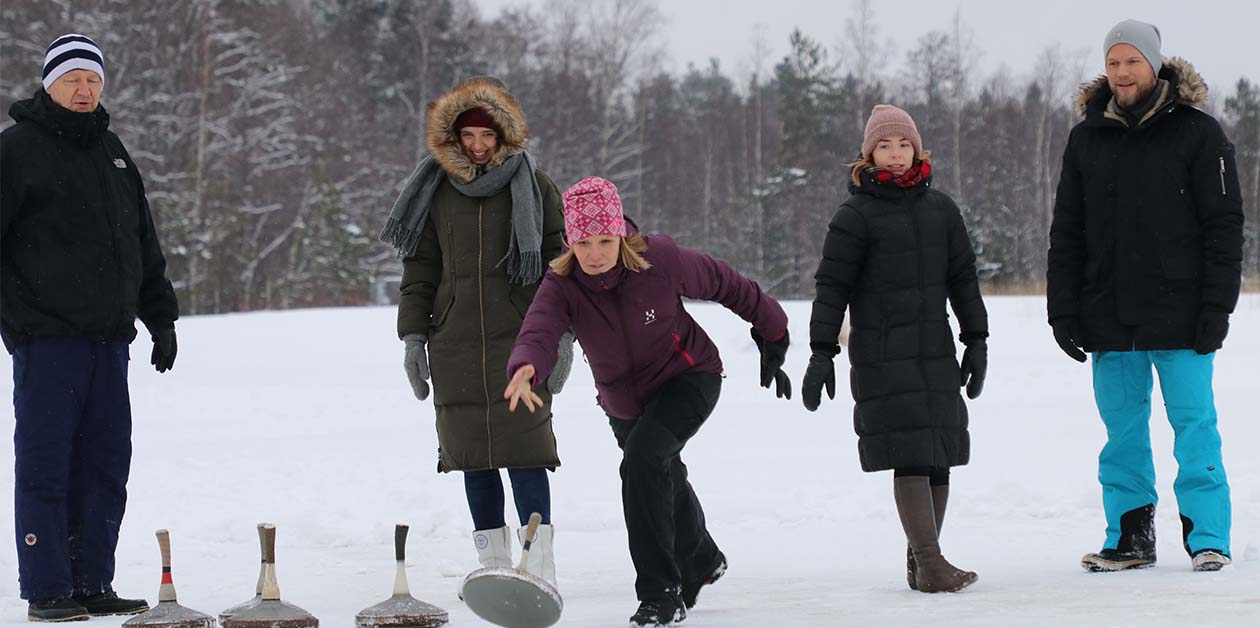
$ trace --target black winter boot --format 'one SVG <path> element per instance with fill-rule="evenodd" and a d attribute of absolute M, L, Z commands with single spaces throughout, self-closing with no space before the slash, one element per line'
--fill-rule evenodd
<path fill-rule="evenodd" d="M 920 476 L 894 477 L 894 494 L 899 515 L 913 554 L 915 565 L 915 578 L 917 590 L 928 593 L 941 592 L 956 592 L 978 580 L 976 573 L 956 568 L 942 557 L 937 537 L 935 515 L 929 478 Z"/>
<path fill-rule="evenodd" d="M 700 589 L 704 586 L 712 584 L 722 577 L 727 569 L 727 562 L 723 553 L 719 550 L 716 561 L 712 568 L 701 573 L 698 580 L 683 583 L 681 594 L 682 601 L 688 610 L 695 606 Z"/>
<path fill-rule="evenodd" d="M 85 620 L 89 618 L 89 612 L 82 606 L 69 597 L 60 597 L 45 600 L 31 601 L 28 606 L 28 620 L 42 622 L 57 622 Z"/>
<path fill-rule="evenodd" d="M 630 619 L 629 628 L 661 628 L 672 626 L 686 618 L 686 608 L 679 595 L 675 594 L 663 598 L 652 600 L 642 601 L 637 611 Z"/>
<path fill-rule="evenodd" d="M 1124 513 L 1121 517 L 1121 534 L 1116 548 L 1106 548 L 1099 552 L 1085 555 L 1081 562 L 1082 568 L 1090 572 L 1110 572 L 1148 568 L 1154 565 L 1156 561 L 1154 519 L 1155 509 L 1154 505 L 1148 505 Z"/>
<path fill-rule="evenodd" d="M 149 606 L 146 600 L 140 599 L 126 599 L 118 597 L 113 590 L 86 596 L 77 596 L 72 599 L 84 607 L 91 616 L 121 615 L 132 615 L 142 613 L 149 610 Z"/>

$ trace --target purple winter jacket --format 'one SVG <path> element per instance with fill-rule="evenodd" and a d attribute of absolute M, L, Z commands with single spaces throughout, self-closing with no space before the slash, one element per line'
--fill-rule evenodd
<path fill-rule="evenodd" d="M 722 364 L 717 347 L 683 307 L 682 297 L 719 302 L 752 325 L 765 339 L 778 340 L 786 333 L 787 317 L 780 305 L 754 282 L 742 276 L 727 263 L 678 244 L 665 235 L 646 236 L 648 248 L 643 256 L 653 267 L 633 273 L 620 264 L 598 276 L 586 275 L 577 263 L 568 277 L 547 272 L 527 313 L 507 364 L 508 378 L 522 365 L 531 364 L 536 368 L 534 384 L 545 382 L 556 363 L 558 341 L 567 329 L 572 329 L 591 367 L 598 394 L 597 401 L 610 416 L 630 420 L 639 418 L 647 401 L 663 383 L 686 371 L 722 373 Z"/>

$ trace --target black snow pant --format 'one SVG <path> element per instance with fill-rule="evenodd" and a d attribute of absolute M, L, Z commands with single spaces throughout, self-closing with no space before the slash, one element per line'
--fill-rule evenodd
<path fill-rule="evenodd" d="M 721 375 L 709 373 L 684 373 L 665 383 L 646 405 L 642 416 L 631 421 L 610 416 L 610 424 L 623 454 L 621 467 L 623 506 L 631 556 L 637 572 L 636 591 L 639 600 L 654 600 L 680 593 L 682 582 L 696 580 L 700 571 L 711 569 L 720 551 L 706 528 L 702 507 L 688 479 L 687 468 L 679 455 L 689 439 L 694 436 L 713 410 L 720 394 Z"/>
<path fill-rule="evenodd" d="M 127 379 L 129 355 L 127 342 L 68 337 L 36 337 L 15 348 L 13 356 L 15 427 L 15 521 L 21 598 L 35 601 L 70 595 L 82 596 L 111 591 L 115 567 L 115 551 L 126 502 L 131 455 L 131 416 Z"/>

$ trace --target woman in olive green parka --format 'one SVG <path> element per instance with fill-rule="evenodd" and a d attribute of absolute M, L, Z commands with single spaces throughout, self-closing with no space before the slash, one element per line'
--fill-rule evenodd
<path fill-rule="evenodd" d="M 544 517 L 527 568 L 554 582 L 547 470 L 559 466 L 551 416 L 550 393 L 559 391 L 567 372 L 549 380 L 543 406 L 531 414 L 511 413 L 500 392 L 506 387 L 506 361 L 548 262 L 562 252 L 564 228 L 560 192 L 524 150 L 528 134 L 520 104 L 497 79 L 478 77 L 462 82 L 429 106 L 427 138 L 429 153 L 406 184 L 382 236 L 404 256 L 397 333 L 406 343 L 405 367 L 417 399 L 427 399 L 431 374 L 439 445 L 438 471 L 463 471 L 480 562 L 486 566 L 513 566 L 509 530 L 504 521 L 504 494 L 499 469 L 508 469 L 522 529 L 533 511 Z"/>

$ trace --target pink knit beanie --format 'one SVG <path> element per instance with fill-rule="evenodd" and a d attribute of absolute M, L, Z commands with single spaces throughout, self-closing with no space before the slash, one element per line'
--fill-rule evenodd
<path fill-rule="evenodd" d="M 621 202 L 615 185 L 604 179 L 592 176 L 581 180 L 563 193 L 566 240 L 571 244 L 588 237 L 604 235 L 624 237 L 627 232 Z"/>
<path fill-rule="evenodd" d="M 913 120 L 907 112 L 893 105 L 879 104 L 874 107 L 867 122 L 862 149 L 862 157 L 869 160 L 874 149 L 880 140 L 895 137 L 903 137 L 910 141 L 915 151 L 915 159 L 922 159 L 923 151 L 921 137 Z"/>

